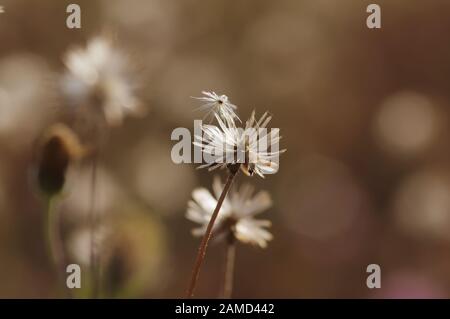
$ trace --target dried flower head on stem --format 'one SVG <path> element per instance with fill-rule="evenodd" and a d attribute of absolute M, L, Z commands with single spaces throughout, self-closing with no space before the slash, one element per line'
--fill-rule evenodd
<path fill-rule="evenodd" d="M 266 113 L 257 121 L 254 112 L 246 123 L 244 128 L 238 128 L 234 119 L 238 118 L 234 111 L 236 107 L 227 106 L 228 98 L 220 100 L 221 97 L 214 93 L 203 92 L 208 97 L 200 98 L 208 103 L 201 107 L 211 108 L 219 126 L 208 124 L 202 126 L 202 134 L 195 136 L 194 146 L 200 147 L 205 163 L 198 168 L 208 167 L 210 171 L 216 168 L 227 168 L 229 173 L 226 183 L 222 188 L 219 182 L 215 182 L 215 198 L 205 189 L 199 189 L 193 192 L 194 201 L 189 202 L 187 217 L 203 225 L 199 228 L 194 230 L 194 234 L 203 235 L 193 269 L 187 292 L 188 299 L 193 296 L 201 267 L 204 259 L 209 241 L 214 231 L 219 233 L 224 229 L 235 238 L 243 242 L 253 243 L 265 248 L 272 236 L 265 228 L 270 226 L 270 222 L 266 220 L 257 220 L 252 217 L 272 204 L 270 198 L 266 192 L 259 193 L 251 200 L 252 189 L 246 186 L 238 192 L 233 192 L 228 201 L 226 197 L 230 190 L 231 186 L 239 171 L 243 171 L 247 175 L 251 176 L 256 174 L 262 177 L 266 174 L 272 174 L 278 172 L 278 156 L 286 150 L 278 150 L 280 138 L 278 128 L 268 133 L 266 128 L 272 117 Z M 227 256 L 233 256 L 230 262 L 228 257 L 224 295 L 231 295 L 232 264 L 234 261 L 234 239 L 229 246 L 230 252 Z"/>
<path fill-rule="evenodd" d="M 266 111 L 257 122 L 254 111 L 250 118 L 246 123 L 244 128 L 237 127 L 234 121 L 228 118 L 223 119 L 216 114 L 216 118 L 219 126 L 206 124 L 202 126 L 202 130 L 203 134 L 195 136 L 194 145 L 200 147 L 206 158 L 213 159 L 202 165 L 198 168 L 206 167 L 210 170 L 230 165 L 240 163 L 242 171 L 247 175 L 251 176 L 255 173 L 264 178 L 264 174 L 272 174 L 277 172 L 278 168 L 277 158 L 286 150 L 278 150 L 280 138 L 278 129 L 273 129 L 268 134 L 267 125 L 272 118 Z"/>

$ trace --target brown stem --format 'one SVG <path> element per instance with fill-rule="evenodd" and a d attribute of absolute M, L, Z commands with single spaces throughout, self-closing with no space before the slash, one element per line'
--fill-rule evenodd
<path fill-rule="evenodd" d="M 95 203 L 97 178 L 97 154 L 94 154 L 92 161 L 91 189 L 90 207 L 89 211 L 90 231 L 90 271 L 92 278 L 92 298 L 97 298 L 99 293 L 98 263 L 98 249 L 95 236 L 98 226 L 98 217 L 96 213 L 95 207 Z"/>
<path fill-rule="evenodd" d="M 226 256 L 225 274 L 224 281 L 223 292 L 222 297 L 225 299 L 230 299 L 232 295 L 233 287 L 234 272 L 236 252 L 236 248 L 234 234 L 230 231 L 227 239 Z"/>
<path fill-rule="evenodd" d="M 214 224 L 224 200 L 231 186 L 234 179 L 239 171 L 239 166 L 230 169 L 230 173 L 227 180 L 223 190 L 219 198 L 215 209 L 207 226 L 207 228 L 200 244 L 197 255 L 194 265 L 188 289 L 186 295 L 187 299 L 193 297 L 194 292 L 197 282 L 200 270 L 205 257 L 207 246 L 211 237 Z"/>

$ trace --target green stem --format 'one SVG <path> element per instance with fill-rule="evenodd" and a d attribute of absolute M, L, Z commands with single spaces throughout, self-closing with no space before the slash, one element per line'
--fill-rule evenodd
<path fill-rule="evenodd" d="M 47 249 L 50 260 L 57 273 L 58 281 L 64 283 L 64 258 L 63 249 L 60 236 L 59 235 L 59 216 L 55 208 L 57 198 L 56 196 L 52 196 L 47 199 L 46 217 L 45 228 L 45 233 L 47 244 Z M 65 289 L 66 293 L 68 291 Z M 67 295 L 70 297 L 70 294 Z"/>

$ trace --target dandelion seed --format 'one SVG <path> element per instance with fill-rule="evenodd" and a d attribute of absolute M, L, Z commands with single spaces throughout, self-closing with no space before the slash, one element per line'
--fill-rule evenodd
<path fill-rule="evenodd" d="M 208 110 L 204 118 L 213 118 L 214 114 L 218 114 L 223 118 L 232 120 L 236 119 L 240 120 L 235 111 L 237 108 L 237 106 L 231 103 L 231 102 L 226 95 L 219 95 L 214 92 L 202 91 L 202 93 L 206 96 L 202 97 L 192 97 L 201 101 L 206 102 L 195 110 Z"/>
<path fill-rule="evenodd" d="M 254 111 L 250 118 L 246 123 L 245 128 L 240 128 L 236 127 L 235 122 L 230 118 L 223 118 L 215 114 L 219 127 L 212 125 L 202 125 L 203 136 L 195 136 L 194 145 L 200 147 L 206 158 L 212 158 L 212 160 L 200 166 L 199 168 L 207 167 L 211 170 L 239 163 L 242 171 L 249 176 L 256 174 L 264 178 L 264 174 L 272 174 L 277 172 L 278 168 L 277 160 L 280 154 L 287 150 L 283 150 L 279 151 L 277 147 L 281 138 L 278 133 L 278 128 L 268 135 L 266 127 L 271 118 L 266 111 L 257 122 Z"/>
<path fill-rule="evenodd" d="M 126 115 L 139 115 L 143 111 L 141 103 L 134 95 L 135 85 L 130 76 L 128 59 L 123 53 L 112 45 L 111 41 L 103 37 L 96 37 L 88 42 L 86 48 L 78 48 L 70 50 L 64 57 L 64 62 L 68 70 L 63 80 L 63 90 L 72 102 L 79 107 L 86 105 L 92 111 L 96 107 L 103 111 L 107 124 L 113 126 L 120 125 Z"/>
<path fill-rule="evenodd" d="M 231 231 L 236 239 L 244 243 L 249 243 L 263 248 L 267 247 L 267 243 L 274 237 L 266 228 L 271 226 L 270 220 L 263 220 L 255 219 L 254 216 L 271 207 L 272 203 L 269 193 L 265 191 L 261 191 L 252 196 L 254 192 L 254 188 L 247 184 L 240 187 L 239 190 L 234 189 L 230 191 L 229 196 L 225 198 L 214 226 L 213 231 L 217 235 Z M 214 196 L 206 188 L 197 188 L 192 192 L 193 200 L 189 201 L 186 218 L 201 225 L 201 226 L 192 230 L 193 236 L 202 236 L 205 232 L 209 221 L 223 188 L 220 178 L 216 177 L 213 183 Z"/>

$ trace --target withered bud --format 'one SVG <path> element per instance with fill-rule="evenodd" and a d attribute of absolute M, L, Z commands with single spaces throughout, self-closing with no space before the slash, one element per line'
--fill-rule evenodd
<path fill-rule="evenodd" d="M 76 134 L 70 128 L 63 124 L 57 123 L 48 128 L 41 139 L 39 145 L 38 180 L 40 189 L 48 196 L 53 196 L 60 192 L 64 186 L 66 170 L 71 162 L 79 159 L 87 154 L 87 149 L 82 146 Z"/>

